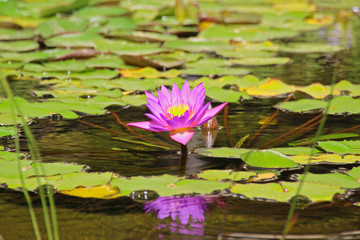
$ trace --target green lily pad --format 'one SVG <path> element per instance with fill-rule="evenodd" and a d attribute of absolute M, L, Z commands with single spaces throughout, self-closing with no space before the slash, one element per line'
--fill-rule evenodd
<path fill-rule="evenodd" d="M 61 13 L 70 12 L 74 10 L 85 6 L 88 4 L 88 0 L 62 0 L 61 2 L 55 1 L 42 1 L 40 2 L 36 1 L 26 2 L 22 3 L 22 7 L 27 15 L 38 17 L 45 17 L 54 15 L 57 13 Z"/>
<path fill-rule="evenodd" d="M 0 43 L 0 51 L 20 52 L 24 52 L 38 49 L 39 48 L 39 44 L 37 42 L 29 40 L 21 40 L 17 41 L 1 42 Z"/>
<path fill-rule="evenodd" d="M 37 27 L 38 32 L 42 37 L 47 38 L 53 35 L 58 35 L 60 34 L 72 32 L 72 33 L 77 32 L 82 32 L 89 23 L 90 22 L 85 19 L 77 18 L 61 18 L 57 19 L 52 19 L 48 21 L 44 22 Z"/>
<path fill-rule="evenodd" d="M 209 181 L 189 180 L 169 175 L 161 175 L 163 176 L 144 177 L 140 176 L 129 179 L 120 178 L 112 180 L 111 187 L 118 187 L 123 195 L 129 195 L 132 191 L 147 190 L 152 190 L 157 192 L 161 196 L 168 196 L 180 194 L 199 193 L 210 193 L 216 190 L 221 190 L 229 187 L 230 183 L 222 183 L 215 181 Z"/>
<path fill-rule="evenodd" d="M 182 75 L 183 74 L 190 75 L 202 75 L 213 76 L 234 75 L 245 75 L 250 73 L 250 71 L 249 69 L 241 68 L 232 68 L 218 67 L 210 68 L 206 67 L 203 67 L 199 68 L 190 68 L 181 70 Z"/>
<path fill-rule="evenodd" d="M 24 70 L 23 75 L 27 77 L 32 77 L 40 79 L 43 78 L 47 78 L 52 77 L 62 79 L 97 79 L 101 78 L 106 79 L 110 79 L 116 77 L 118 74 L 118 72 L 113 70 L 105 69 L 96 69 L 94 70 L 89 70 L 77 73 L 78 72 L 35 72 L 25 71 Z"/>
<path fill-rule="evenodd" d="M 77 61 L 74 59 L 71 60 L 47 62 L 42 64 L 30 63 L 24 65 L 23 69 L 24 71 L 41 72 L 46 72 L 50 71 L 56 72 L 54 71 L 74 72 L 81 72 L 85 70 L 86 68 L 85 64 L 83 62 Z"/>
<path fill-rule="evenodd" d="M 88 47 L 92 48 L 96 46 L 95 45 L 94 41 L 104 39 L 101 36 L 93 33 L 89 33 L 85 32 L 83 33 L 69 33 L 57 36 L 52 37 L 45 40 L 45 45 L 49 47 L 54 47 L 71 48 L 84 47 Z"/>
<path fill-rule="evenodd" d="M 0 40 L 21 40 L 30 39 L 34 37 L 35 35 L 33 30 L 29 29 L 19 30 L 3 28 L 0 28 Z"/>
<path fill-rule="evenodd" d="M 0 162 L 1 162 L 6 160 L 6 162 L 8 161 L 12 161 L 17 162 L 15 161 L 19 159 L 19 157 L 22 158 L 25 156 L 21 153 L 19 156 L 16 152 L 13 152 L 5 151 L 3 146 L 0 146 Z M 5 169 L 2 170 L 5 171 Z"/>
<path fill-rule="evenodd" d="M 23 65 L 23 63 L 22 62 L 8 61 L 10 60 L 6 61 L 5 61 L 0 62 L 0 68 L 7 69 L 18 69 L 22 67 Z M 1 61 L 1 58 L 0 60 Z"/>
<path fill-rule="evenodd" d="M 338 154 L 360 154 L 360 141 L 346 141 L 346 140 L 341 142 L 335 141 L 319 141 L 318 144 L 321 148 L 328 152 L 332 152 Z"/>
<path fill-rule="evenodd" d="M 120 16 L 126 14 L 124 13 L 128 13 L 128 10 L 122 7 L 114 6 L 108 6 L 110 7 L 105 6 L 99 7 L 101 6 L 90 6 L 82 8 L 74 13 L 76 15 L 83 18 L 91 18 L 103 16 L 103 17 Z"/>
<path fill-rule="evenodd" d="M 257 174 L 253 172 L 244 172 L 228 170 L 206 170 L 202 172 L 197 174 L 197 177 L 209 180 L 218 180 L 216 181 L 223 180 L 234 180 L 232 181 L 246 180 L 250 178 L 251 176 L 255 176 Z"/>
<path fill-rule="evenodd" d="M 139 106 L 144 105 L 148 103 L 146 99 L 146 95 L 144 94 L 141 94 L 137 95 L 127 95 L 123 96 L 121 100 L 126 103 L 135 106 Z"/>
<path fill-rule="evenodd" d="M 241 159 L 250 166 L 264 168 L 293 168 L 298 166 L 298 164 L 292 160 L 292 159 L 278 152 L 273 151 L 269 150 L 254 150 L 248 152 L 241 155 Z"/>
<path fill-rule="evenodd" d="M 327 106 L 327 102 L 325 101 L 313 99 L 302 99 L 297 101 L 285 102 L 279 104 L 275 106 L 282 110 L 302 113 L 307 112 L 314 112 L 322 110 Z M 328 113 L 331 114 L 360 114 L 360 100 L 356 99 L 346 96 L 340 96 L 334 98 L 331 103 L 331 106 Z"/>
<path fill-rule="evenodd" d="M 5 60 L 15 61 L 24 62 L 30 62 L 35 61 L 46 60 L 56 58 L 70 53 L 74 51 L 62 49 L 52 49 L 50 50 L 39 51 L 31 52 L 25 52 L 21 53 L 17 52 L 6 52 L 0 53 L 1 58 Z"/>
<path fill-rule="evenodd" d="M 161 52 L 164 52 L 164 49 L 158 47 L 158 44 L 150 44 L 152 43 L 145 44 L 133 43 L 123 40 L 113 40 L 95 39 L 94 44 L 95 44 L 95 48 L 96 50 L 106 52 L 110 52 L 119 55 L 146 55 L 153 54 Z"/>
<path fill-rule="evenodd" d="M 199 37 L 218 40 L 227 40 L 244 41 L 261 42 L 272 39 L 277 39 L 292 38 L 300 34 L 299 32 L 291 29 L 267 28 L 260 28 L 262 27 L 254 28 L 240 28 L 240 29 L 222 26 L 214 26 L 206 29 L 202 31 L 199 35 Z"/>
<path fill-rule="evenodd" d="M 202 155 L 209 157 L 228 158 L 240 158 L 242 154 L 249 152 L 252 149 L 233 148 L 221 147 L 223 148 L 210 148 L 212 149 L 205 148 L 201 148 L 195 149 L 195 152 Z"/>
<path fill-rule="evenodd" d="M 299 183 L 295 182 L 281 182 L 281 185 L 276 183 L 258 184 L 236 184 L 230 188 L 233 193 L 242 194 L 250 198 L 257 199 L 272 199 L 278 201 L 284 202 L 288 202 L 291 198 L 295 196 Z M 310 200 L 318 202 L 321 201 L 331 201 L 333 197 L 336 193 L 344 193 L 346 190 L 341 189 L 337 186 L 326 185 L 322 184 L 312 183 L 304 183 L 302 190 L 300 194 L 305 196 L 309 198 Z"/>
<path fill-rule="evenodd" d="M 162 46 L 166 49 L 174 49 L 193 52 L 215 52 L 219 50 L 234 50 L 234 47 L 225 43 L 226 42 L 218 41 L 206 41 L 202 40 L 198 41 L 191 41 L 178 40 L 174 41 L 169 41 L 167 42 Z"/>
<path fill-rule="evenodd" d="M 360 157 L 355 155 L 347 155 L 343 156 L 334 154 L 323 154 L 312 156 L 304 154 L 305 155 L 298 155 L 290 156 L 291 159 L 296 162 L 300 164 L 304 164 L 304 165 L 309 163 L 312 164 L 333 164 L 337 165 L 346 164 L 355 164 L 359 162 L 360 162 Z"/>
<path fill-rule="evenodd" d="M 313 174 L 309 173 L 305 176 L 307 177 L 302 176 L 302 175 L 297 178 L 300 180 L 305 179 L 306 182 L 319 183 L 323 184 L 327 184 L 341 187 L 342 188 L 351 188 L 349 189 L 356 188 L 360 188 L 360 182 L 358 182 L 348 175 L 339 173 L 318 174 Z"/>
<path fill-rule="evenodd" d="M 230 61 L 234 64 L 236 64 L 244 66 L 255 66 L 274 65 L 281 65 L 288 64 L 291 60 L 290 58 L 286 57 L 254 57 L 250 58 L 246 58 L 233 60 Z"/>
<path fill-rule="evenodd" d="M 219 55 L 223 57 L 238 59 L 251 58 L 257 58 L 255 59 L 264 58 L 269 58 L 274 57 L 275 53 L 273 52 L 261 50 L 251 49 L 238 49 L 234 50 L 222 50 L 215 52 Z"/>
<path fill-rule="evenodd" d="M 119 30 L 126 31 L 130 31 L 134 29 L 137 26 L 133 20 L 129 18 L 125 17 L 107 17 L 106 19 L 107 21 L 105 25 L 104 24 L 100 30 L 100 32 L 111 35 L 112 30 L 113 31 Z"/>
<path fill-rule="evenodd" d="M 9 136 L 13 136 L 17 135 L 17 130 L 15 128 L 11 127 L 0 127 L 0 137 Z"/>
<path fill-rule="evenodd" d="M 298 53 L 328 53 L 337 52 L 345 49 L 341 46 L 332 45 L 320 43 L 291 43 L 287 45 L 282 45 L 280 46 L 280 50 L 281 52 Z"/>
<path fill-rule="evenodd" d="M 224 102 L 240 102 L 238 101 L 242 98 L 248 98 L 248 97 L 247 93 L 243 91 L 241 92 L 223 89 L 221 88 L 214 87 L 210 88 L 207 88 L 206 93 L 207 96 L 213 99 Z"/>

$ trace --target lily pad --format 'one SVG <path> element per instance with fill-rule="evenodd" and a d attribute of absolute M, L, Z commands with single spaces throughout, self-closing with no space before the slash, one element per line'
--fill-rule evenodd
<path fill-rule="evenodd" d="M 21 40 L 30 39 L 34 37 L 35 35 L 33 30 L 29 29 L 19 30 L 3 28 L 0 28 L 0 40 Z"/>
<path fill-rule="evenodd" d="M 338 154 L 360 154 L 360 141 L 348 141 L 346 140 L 341 142 L 335 141 L 319 141 L 318 144 L 321 148 L 328 152 L 330 152 Z"/>
<path fill-rule="evenodd" d="M 320 43 L 291 43 L 287 45 L 281 45 L 280 48 L 281 53 L 282 52 L 295 53 L 331 53 L 340 51 L 345 49 L 342 46 L 332 45 Z"/>
<path fill-rule="evenodd" d="M 202 67 L 200 68 L 190 68 L 181 70 L 182 75 L 183 74 L 190 75 L 199 75 L 204 76 L 202 75 L 210 76 L 214 76 L 233 75 L 245 75 L 250 73 L 250 71 L 249 69 L 241 68 L 232 68 L 218 67 L 210 68 L 206 67 Z"/>
<path fill-rule="evenodd" d="M 241 159 L 250 166 L 264 168 L 293 168 L 298 166 L 299 165 L 290 158 L 284 155 L 274 151 L 268 150 L 254 150 L 248 152 L 241 155 Z"/>
<path fill-rule="evenodd" d="M 38 49 L 39 48 L 39 44 L 37 42 L 29 40 L 20 40 L 18 41 L 0 42 L 0 51 L 20 52 L 24 52 Z"/>
<path fill-rule="evenodd" d="M 89 23 L 90 22 L 85 19 L 77 18 L 61 18 L 57 19 L 52 19 L 48 21 L 44 22 L 38 26 L 37 30 L 40 35 L 45 38 L 47 38 L 54 35 L 57 35 L 65 33 L 70 33 L 81 32 L 85 30 L 85 28 Z"/>
<path fill-rule="evenodd" d="M 256 66 L 275 65 L 281 65 L 288 64 L 291 60 L 290 58 L 286 57 L 261 57 L 255 58 L 257 57 L 253 57 L 251 58 L 246 58 L 234 60 L 232 60 L 230 61 L 234 64 L 245 66 Z"/>
<path fill-rule="evenodd" d="M 190 180 L 177 177 L 169 175 L 161 175 L 163 176 L 143 177 L 141 176 L 128 179 L 121 178 L 115 179 L 111 182 L 111 187 L 118 187 L 122 195 L 129 195 L 132 191 L 147 190 L 152 190 L 157 192 L 161 196 L 169 196 L 178 194 L 199 193 L 210 193 L 216 190 L 221 190 L 225 188 L 229 187 L 230 183 L 222 183 L 215 181 L 207 180 L 209 181 Z"/>
<path fill-rule="evenodd" d="M 208 88 L 206 91 L 207 96 L 213 99 L 224 102 L 240 102 L 238 101 L 242 98 L 248 98 L 248 96 L 245 91 L 244 93 L 243 91 L 241 92 L 223 89 L 221 88 L 214 87 L 212 88 Z"/>
<path fill-rule="evenodd" d="M 275 106 L 282 110 L 302 113 L 307 112 L 312 112 L 321 111 L 327 106 L 327 102 L 325 101 L 313 99 L 303 99 L 296 101 L 284 102 Z M 334 98 L 331 103 L 331 106 L 328 113 L 330 114 L 334 114 L 338 115 L 343 114 L 360 114 L 360 100 L 356 99 L 346 96 L 340 96 Z"/>
<path fill-rule="evenodd" d="M 301 176 L 299 176 L 298 179 L 301 180 L 305 178 L 305 181 L 308 182 L 326 184 L 342 187 L 340 188 L 349 188 L 351 189 L 356 188 L 360 188 L 360 182 L 358 182 L 353 178 L 348 175 L 339 173 L 319 174 L 313 174 L 309 173 L 305 176 L 307 177 Z"/>

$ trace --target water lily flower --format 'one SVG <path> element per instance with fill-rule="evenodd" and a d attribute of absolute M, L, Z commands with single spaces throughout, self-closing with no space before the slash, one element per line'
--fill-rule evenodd
<path fill-rule="evenodd" d="M 201 125 L 211 119 L 225 107 L 227 103 L 224 103 L 214 108 L 208 109 L 210 102 L 204 105 L 205 97 L 205 89 L 201 83 L 192 90 L 191 90 L 188 82 L 186 81 L 180 91 L 176 84 L 173 85 L 171 93 L 166 87 L 162 85 L 157 97 L 148 92 L 145 92 L 148 102 L 147 106 L 152 114 L 144 114 L 152 120 L 150 121 L 128 123 L 128 125 L 156 132 L 169 131 L 172 139 L 184 145 L 194 136 L 194 127 Z"/>

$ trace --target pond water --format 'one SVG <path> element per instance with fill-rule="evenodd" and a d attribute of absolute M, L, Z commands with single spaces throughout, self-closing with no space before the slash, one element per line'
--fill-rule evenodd
<path fill-rule="evenodd" d="M 249 200 L 243 196 L 209 195 L 178 197 L 157 197 L 153 192 L 142 191 L 135 193 L 130 197 L 103 200 L 78 198 L 60 194 L 55 194 L 58 222 L 61 239 L 85 239 L 89 240 L 112 239 L 280 239 L 290 207 L 287 203 L 273 202 L 265 199 Z M 50 118 L 34 120 L 31 126 L 44 162 L 73 162 L 90 166 L 89 171 L 98 172 L 112 171 L 126 177 L 144 175 L 181 174 L 179 147 L 170 141 L 167 133 L 159 134 L 138 130 L 145 138 L 160 142 L 169 149 L 163 149 L 129 142 L 131 134 L 125 127 L 117 122 L 115 115 L 125 123 L 144 120 L 147 107 L 132 107 L 125 108 L 110 108 L 111 113 L 99 116 L 86 116 L 73 120 Z M 257 67 L 253 69 L 253 74 L 261 78 L 270 77 L 282 79 L 286 83 L 298 85 L 306 85 L 317 82 L 329 85 L 337 65 L 337 79 L 346 79 L 354 83 L 360 83 L 360 18 L 355 16 L 346 22 L 339 22 L 327 28 L 301 35 L 295 40 L 308 42 L 319 41 L 347 46 L 347 50 L 336 54 L 281 54 L 291 57 L 293 62 L 284 66 Z M 296 211 L 297 220 L 288 239 L 360 239 L 360 208 L 353 204 L 360 201 L 360 194 L 353 193 L 347 199 L 337 198 L 333 202 L 317 203 Z M 217 117 L 220 127 L 213 147 L 233 147 L 243 136 L 255 134 L 261 126 L 258 121 L 275 113 L 274 105 L 284 99 L 253 99 L 239 104 L 230 104 L 226 111 L 222 111 Z M 0 239 L 8 240 L 17 239 L 35 239 L 26 203 L 21 192 L 0 188 Z M 195 129 L 195 135 L 188 145 L 189 151 L 185 172 L 186 176 L 208 169 L 225 169 L 244 170 L 244 166 L 238 159 L 206 158 L 193 152 L 194 149 L 205 147 L 201 129 Z M 252 142 L 251 147 L 258 147 L 306 122 L 317 115 L 300 116 L 296 114 L 280 112 L 276 117 L 277 123 L 268 127 Z M 324 129 L 325 133 L 337 132 L 358 125 L 360 117 L 356 115 L 345 117 L 339 116 L 329 117 Z M 16 81 L 11 83 L 15 93 L 23 96 L 29 94 L 29 89 L 39 88 L 36 83 L 27 81 Z M 42 224 L 40 199 L 36 194 L 31 194 L 41 226 Z M 318 165 L 311 168 L 310 172 L 329 172 L 338 166 L 328 166 Z M 303 138 L 313 135 L 316 131 L 316 127 L 293 138 Z M 27 152 L 26 138 L 21 137 L 21 151 Z M 14 147 L 12 140 L 2 140 L 7 147 Z M 339 168 L 350 168 L 354 165 L 344 165 Z M 115 132 L 130 134 L 125 137 Z M 190 214 L 192 221 L 185 221 Z M 160 210 L 163 215 L 154 213 Z M 353 132 L 360 134 L 360 129 Z M 284 146 L 283 142 L 276 146 Z M 173 220 L 171 214 L 177 218 Z"/>

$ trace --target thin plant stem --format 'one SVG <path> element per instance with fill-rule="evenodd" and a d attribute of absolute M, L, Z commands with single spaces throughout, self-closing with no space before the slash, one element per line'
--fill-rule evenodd
<path fill-rule="evenodd" d="M 279 113 L 280 111 L 280 109 L 276 109 L 275 113 L 271 115 L 259 129 L 254 135 L 248 142 L 246 146 L 248 149 L 251 145 L 251 144 L 257 137 L 261 132 L 264 129 L 272 122 Z M 289 95 L 284 101 L 285 102 L 287 102 L 292 96 L 293 95 Z"/>
<path fill-rule="evenodd" d="M 186 171 L 186 167 L 187 159 L 188 152 L 187 145 L 180 144 L 181 146 L 181 155 L 179 171 L 179 176 L 184 176 Z"/>
<path fill-rule="evenodd" d="M 320 123 L 321 120 L 321 117 L 324 115 L 322 114 L 319 115 L 311 119 L 305 123 L 284 134 L 262 145 L 258 148 L 263 148 L 267 146 L 272 144 L 272 146 L 273 146 L 288 139 L 289 138 L 301 133 L 302 132 Z M 309 124 L 317 120 L 319 119 L 320 119 L 320 120 L 310 125 Z M 305 129 L 303 128 L 306 127 Z"/>
<path fill-rule="evenodd" d="M 326 121 L 331 104 L 333 97 L 334 87 L 337 74 L 337 66 L 335 66 L 334 72 L 332 77 L 331 86 L 328 103 L 327 104 L 319 126 L 316 133 L 315 137 L 313 141 L 313 146 L 310 151 L 309 158 L 308 157 L 307 163 L 304 169 L 304 173 L 303 177 L 300 181 L 294 197 L 292 201 L 290 209 L 284 229 L 282 233 L 285 237 L 287 233 L 288 234 L 292 227 L 295 223 L 296 222 L 292 221 L 295 213 L 298 197 L 300 193 L 306 178 L 308 172 L 310 168 L 310 161 L 312 157 L 314 154 L 316 142 L 321 135 Z"/>
<path fill-rule="evenodd" d="M 19 175 L 22 187 L 22 190 L 28 206 L 29 212 L 33 227 L 35 235 L 37 240 L 41 240 L 41 237 L 38 224 L 37 221 L 35 212 L 32 203 L 31 198 L 26 188 L 25 184 L 25 180 L 22 169 L 20 158 L 20 150 L 19 137 L 17 133 L 15 136 L 15 148 L 17 156 L 18 170 Z M 13 127 L 16 133 L 18 130 L 16 126 L 16 119 L 15 117 L 16 115 L 14 111 L 14 108 L 11 107 L 10 109 L 13 122 Z M 13 101 L 14 101 L 12 94 L 11 95 L 9 99 L 10 99 L 11 105 L 13 105 Z M 4 81 L 2 80 L 1 82 L 4 89 L 6 88 Z"/>
<path fill-rule="evenodd" d="M 139 138 L 145 141 L 153 143 L 160 145 L 167 146 L 174 146 L 172 145 L 160 142 L 150 140 L 138 133 L 132 130 L 129 126 L 122 122 L 118 115 L 116 113 L 112 112 L 111 113 L 115 118 L 117 122 L 123 126 L 129 131 L 134 134 Z"/>
<path fill-rule="evenodd" d="M 233 142 L 231 138 L 230 132 L 228 126 L 228 110 L 229 106 L 227 104 L 224 109 L 224 125 L 226 132 L 226 134 L 228 138 L 230 147 L 233 147 Z"/>
<path fill-rule="evenodd" d="M 41 186 L 42 181 L 40 177 L 37 177 L 38 189 L 42 206 L 46 229 L 49 240 L 58 240 L 59 238 L 57 227 L 56 218 L 56 211 L 53 196 L 51 191 L 47 194 Z M 41 161 L 40 153 L 37 147 L 37 144 L 31 132 L 23 115 L 20 107 L 15 100 L 10 87 L 6 79 L 7 78 L 2 77 L 2 83 L 3 87 L 12 105 L 13 110 L 13 117 L 15 118 L 16 115 L 19 115 L 27 140 L 31 157 L 32 160 L 37 162 Z M 46 199 L 46 196 L 48 196 L 50 209 L 51 219 L 56 222 L 52 224 L 49 216 L 49 212 Z M 37 176 L 40 176 L 40 172 L 37 165 L 34 165 L 34 169 Z M 43 176 L 45 176 L 45 172 L 43 167 L 40 163 L 40 168 Z M 51 225 L 56 226 L 56 229 L 52 228 L 51 229 Z M 46 176 L 44 178 L 46 183 Z"/>

